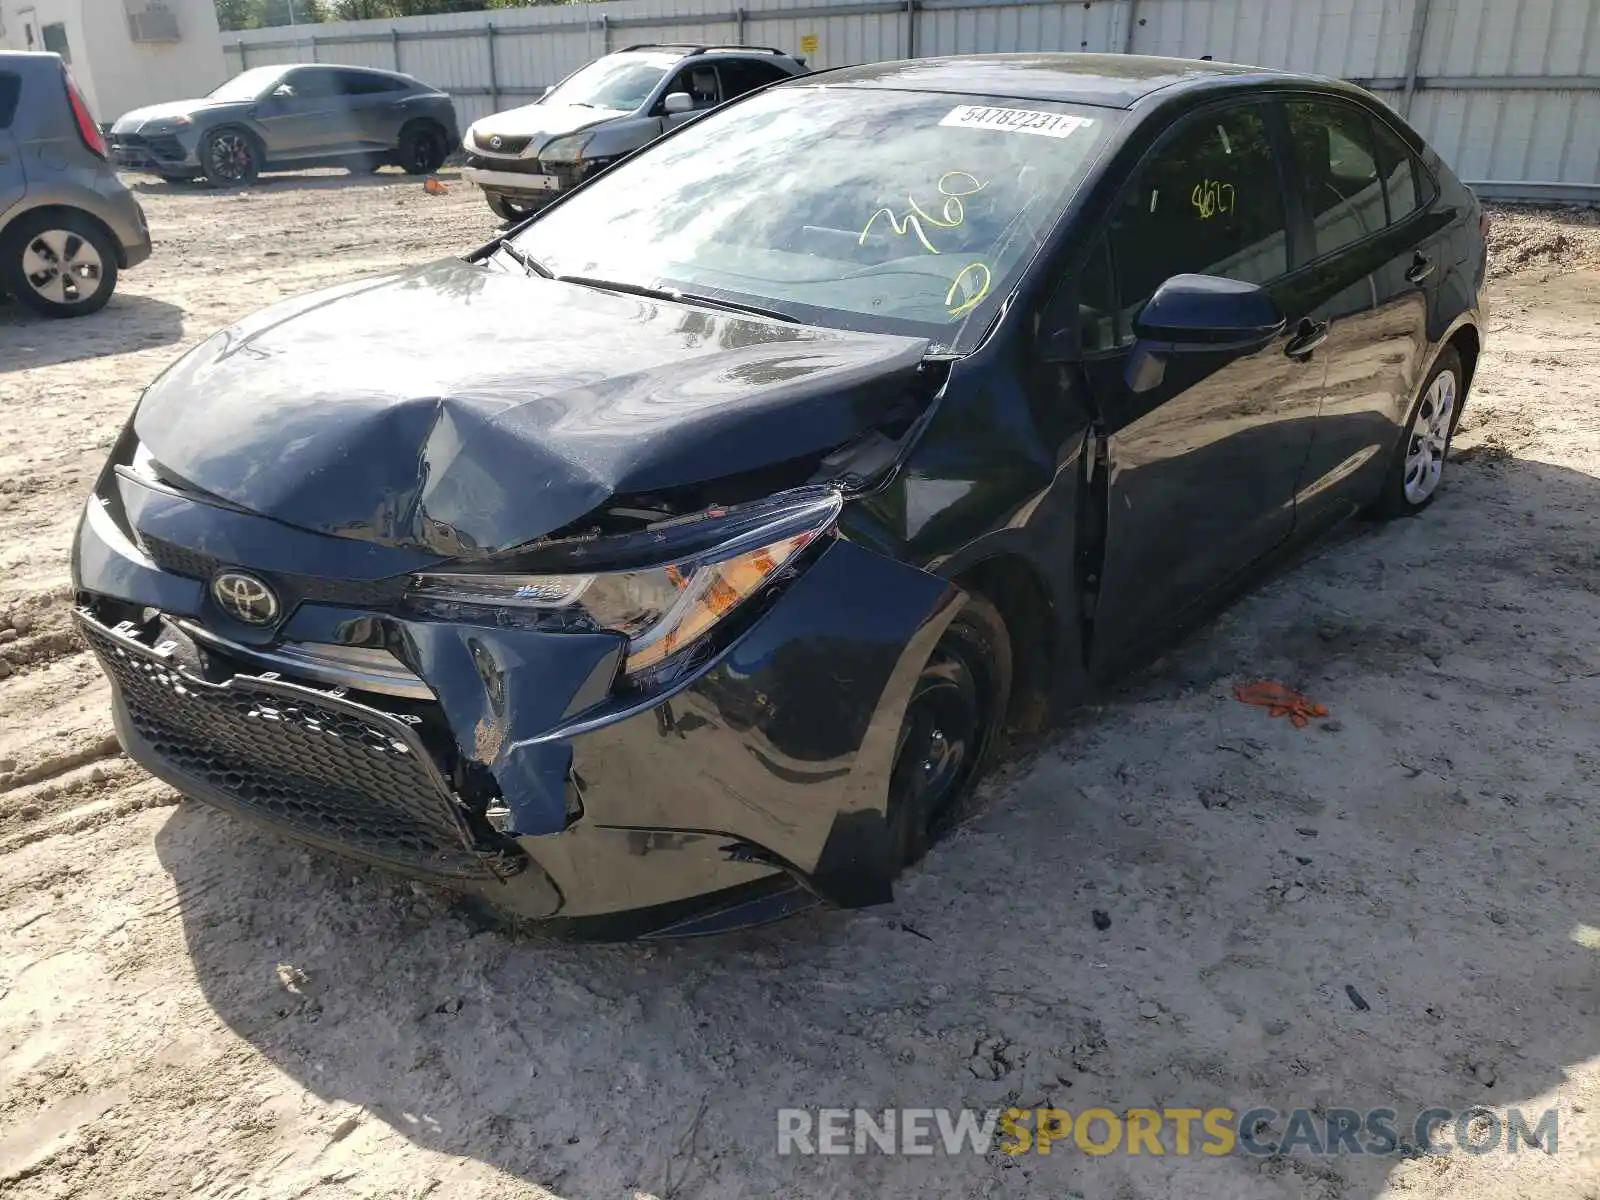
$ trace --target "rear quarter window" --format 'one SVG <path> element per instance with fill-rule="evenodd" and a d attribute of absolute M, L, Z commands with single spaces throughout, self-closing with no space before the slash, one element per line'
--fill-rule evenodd
<path fill-rule="evenodd" d="M 14 118 L 20 96 L 21 84 L 20 76 L 14 73 L 0 72 L 0 129 L 9 128 Z"/>

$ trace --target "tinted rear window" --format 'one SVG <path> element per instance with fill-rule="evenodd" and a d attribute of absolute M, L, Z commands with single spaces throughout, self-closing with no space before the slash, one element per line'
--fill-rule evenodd
<path fill-rule="evenodd" d="M 0 128 L 7 128 L 11 125 L 17 106 L 20 93 L 20 76 L 14 73 L 0 72 Z"/>

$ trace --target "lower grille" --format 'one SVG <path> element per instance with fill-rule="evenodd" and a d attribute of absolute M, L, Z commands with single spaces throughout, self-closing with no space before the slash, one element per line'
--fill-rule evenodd
<path fill-rule="evenodd" d="M 77 610 L 78 626 L 113 680 L 135 731 L 153 754 L 179 774 L 209 786 L 235 804 L 308 839 L 368 859 L 427 874 L 467 879 L 509 876 L 527 863 L 514 849 L 478 842 L 428 751 L 406 722 L 376 709 L 298 685 L 243 675 L 213 684 L 136 638 L 130 625 L 109 629 L 85 609 Z"/>
<path fill-rule="evenodd" d="M 172 135 L 160 135 L 148 138 L 138 134 L 113 134 L 110 139 L 112 150 L 130 158 L 145 158 L 159 160 L 178 161 L 184 159 L 184 150 L 177 137 Z"/>

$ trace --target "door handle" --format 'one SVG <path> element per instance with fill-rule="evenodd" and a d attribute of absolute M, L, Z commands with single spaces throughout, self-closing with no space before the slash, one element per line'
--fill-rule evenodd
<path fill-rule="evenodd" d="M 1406 273 L 1407 280 L 1414 284 L 1420 284 L 1430 276 L 1434 269 L 1434 262 L 1419 251 L 1415 255 L 1411 266 Z"/>
<path fill-rule="evenodd" d="M 1327 321 L 1313 322 L 1308 318 L 1300 322 L 1295 334 L 1286 345 L 1284 352 L 1288 357 L 1299 360 L 1308 360 L 1312 353 L 1326 341 L 1329 335 L 1329 326 Z"/>

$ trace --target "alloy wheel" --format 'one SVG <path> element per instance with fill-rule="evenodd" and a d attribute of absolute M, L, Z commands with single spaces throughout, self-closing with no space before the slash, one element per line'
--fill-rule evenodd
<path fill-rule="evenodd" d="M 1408 503 L 1419 506 L 1430 497 L 1439 484 L 1451 433 L 1456 403 L 1457 388 L 1455 374 L 1446 369 L 1436 376 L 1420 404 L 1408 439 L 1403 478 L 1404 495 Z"/>
<path fill-rule="evenodd" d="M 58 305 L 73 305 L 87 302 L 98 294 L 104 283 L 104 266 L 101 256 L 92 243 L 78 233 L 59 229 L 47 229 L 40 232 L 23 246 L 21 272 L 32 290 L 46 300 Z"/>
<path fill-rule="evenodd" d="M 253 163 L 251 145 L 241 133 L 221 133 L 210 142 L 208 157 L 209 174 L 214 178 L 229 182 L 239 182 L 249 175 Z"/>

